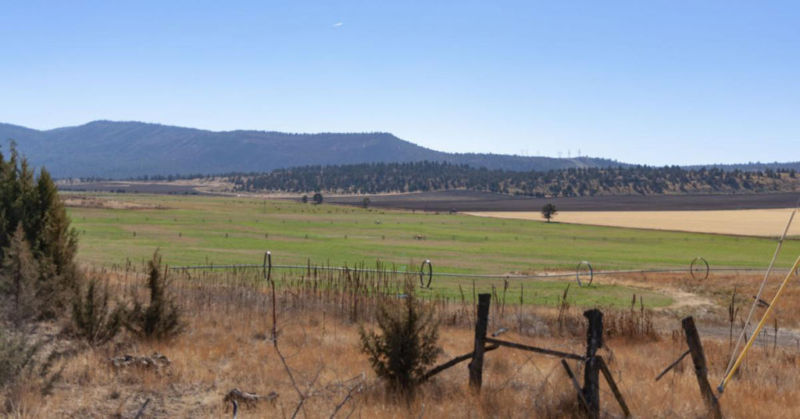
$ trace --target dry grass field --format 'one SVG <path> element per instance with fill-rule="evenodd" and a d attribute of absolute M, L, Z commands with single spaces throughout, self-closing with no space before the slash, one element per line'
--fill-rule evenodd
<path fill-rule="evenodd" d="M 403 276 L 388 272 L 318 271 L 311 268 L 274 271 L 275 293 L 259 269 L 224 271 L 169 271 L 170 294 L 183 312 L 183 332 L 167 340 L 148 340 L 125 330 L 107 343 L 90 346 L 70 332 L 69 312 L 56 321 L 34 323 L 25 331 L 38 348 L 34 361 L 13 383 L 0 390 L 0 415 L 16 418 L 91 418 L 232 417 L 232 405 L 225 397 L 234 389 L 265 396 L 260 401 L 239 403 L 239 418 L 408 418 L 583 417 L 576 394 L 558 358 L 503 348 L 486 353 L 483 388 L 478 396 L 469 389 L 466 361 L 422 383 L 415 398 L 407 400 L 390 392 L 361 350 L 360 329 L 375 329 L 378 307 L 402 299 Z M 680 322 L 687 315 L 695 318 L 708 360 L 709 380 L 716 387 L 732 354 L 732 342 L 754 300 L 762 275 L 744 271 L 713 271 L 707 279 L 694 279 L 687 273 L 618 273 L 595 276 L 592 286 L 578 289 L 572 278 L 522 281 L 437 280 L 432 288 L 415 292 L 434 311 L 440 323 L 438 363 L 472 351 L 475 322 L 474 293 L 492 292 L 488 332 L 506 329 L 503 340 L 583 355 L 587 330 L 583 310 L 596 307 L 604 312 L 604 347 L 600 350 L 635 417 L 703 417 L 707 415 L 689 358 L 656 383 L 655 376 L 687 349 Z M 117 237 L 128 251 L 151 234 L 165 235 L 162 248 L 176 254 L 196 245 L 206 227 L 213 238 L 205 249 L 243 243 L 244 234 L 231 241 L 213 221 L 210 204 L 230 211 L 218 216 L 220 227 L 241 223 L 242 228 L 269 225 L 270 237 L 294 235 L 300 251 L 367 253 L 354 245 L 356 231 L 395 232 L 417 250 L 422 245 L 408 237 L 405 226 L 429 224 L 430 235 L 452 223 L 461 234 L 478 229 L 480 254 L 507 254 L 519 243 L 510 232 L 508 241 L 497 240 L 502 229 L 556 228 L 548 247 L 570 231 L 603 234 L 585 249 L 603 249 L 614 245 L 612 238 L 626 237 L 608 258 L 628 256 L 637 249 L 663 258 L 675 249 L 713 251 L 738 259 L 756 241 L 767 250 L 748 256 L 757 262 L 775 248 L 772 240 L 566 225 L 483 219 L 477 217 L 387 212 L 380 214 L 385 223 L 357 224 L 351 220 L 373 212 L 324 206 L 305 207 L 294 204 L 270 204 L 243 200 L 239 204 L 222 198 L 177 198 L 160 203 L 148 195 L 116 200 L 82 199 L 73 208 L 86 250 L 97 252 Z M 721 398 L 722 412 L 730 418 L 793 418 L 800 407 L 800 310 L 800 287 L 792 281 L 739 373 Z M 145 267 L 130 259 L 108 266 L 81 261 L 89 276 L 106 280 L 115 305 L 131 306 L 135 296 L 146 298 Z M 483 260 L 465 255 L 464 242 L 453 243 L 451 229 L 438 240 L 425 240 L 425 245 L 452 253 L 452 258 Z M 601 417 L 622 417 L 622 412 L 605 382 L 600 383 Z M 306 238 L 311 218 L 329 217 L 315 229 L 337 233 L 334 241 Z M 770 302 L 785 272 L 774 272 L 761 298 Z M 642 237 L 676 236 L 665 248 L 642 244 Z M 796 240 L 785 248 L 778 266 L 783 269 L 785 257 L 796 258 Z M 578 247 L 573 237 L 556 250 L 565 252 Z M 113 231 L 119 225 L 134 225 L 138 234 Z M 583 382 L 583 362 L 568 362 Z M 141 360 L 129 365 L 120 362 L 126 355 Z M 365 240 L 363 245 L 373 247 L 385 240 Z M 154 242 L 146 241 L 140 248 L 153 250 Z M 145 206 L 118 206 L 117 201 Z M 545 293 L 547 305 L 536 299 Z M 273 322 L 274 297 L 277 321 Z M 765 312 L 759 306 L 756 319 Z"/>
<path fill-rule="evenodd" d="M 359 349 L 359 326 L 371 327 L 379 297 L 354 294 L 351 289 L 322 287 L 330 278 L 278 278 L 277 349 L 269 337 L 272 326 L 270 289 L 255 276 L 239 273 L 193 278 L 179 276 L 172 279 L 172 292 L 185 312 L 185 333 L 167 342 L 147 342 L 125 335 L 101 347 L 91 348 L 58 333 L 59 325 L 45 325 L 38 334 L 57 337 L 50 349 L 66 354 L 50 368 L 59 375 L 54 379 L 40 377 L 34 372 L 22 384 L 4 390 L 8 417 L 31 418 L 48 417 L 133 418 L 149 399 L 141 417 L 231 417 L 231 405 L 223 399 L 232 388 L 263 395 L 276 392 L 277 399 L 242 405 L 238 417 L 301 417 L 405 418 L 580 417 L 576 395 L 558 359 L 504 348 L 487 353 L 482 393 L 477 397 L 469 391 L 466 362 L 448 370 L 422 385 L 418 397 L 409 403 L 388 393 Z M 737 287 L 743 307 L 759 280 L 758 276 L 733 274 L 698 282 L 679 276 L 636 275 L 613 280 L 637 283 L 659 283 L 661 287 L 705 297 L 710 304 L 654 311 L 605 308 L 605 347 L 599 353 L 606 359 L 635 417 L 702 417 L 706 414 L 689 360 L 657 382 L 653 378 L 687 347 L 680 331 L 680 316 L 690 313 L 697 319 L 710 367 L 710 381 L 716 385 L 730 356 L 728 335 L 713 330 L 727 330 L 726 295 L 717 289 Z M 768 334 L 751 352 L 741 374 L 729 386 L 721 401 L 724 415 L 733 418 L 794 418 L 800 405 L 800 379 L 796 373 L 800 363 L 800 343 L 774 343 Z M 493 304 L 488 330 L 509 329 L 502 339 L 581 354 L 584 350 L 586 329 L 581 307 L 542 307 Z M 471 303 L 433 301 L 441 321 L 440 362 L 472 350 L 474 313 Z M 141 273 L 103 272 L 117 295 L 141 291 L 143 279 Z M 161 353 L 171 361 L 159 367 L 113 367 L 108 359 L 127 354 L 139 356 Z M 622 413 L 604 382 L 600 393 L 602 417 L 620 417 Z M 797 314 L 790 309 L 778 312 L 781 323 L 797 323 Z M 792 292 L 781 304 L 786 308 L 800 302 L 800 292 Z M 569 362 L 581 378 L 581 363 Z"/>
<path fill-rule="evenodd" d="M 662 211 L 570 211 L 558 212 L 553 220 L 564 223 L 645 229 L 755 236 L 780 236 L 793 209 L 749 209 L 745 210 Z M 504 211 L 502 212 L 472 212 L 467 214 L 488 217 L 544 221 L 540 212 Z M 788 233 L 793 236 L 800 236 L 800 219 L 796 219 Z"/>

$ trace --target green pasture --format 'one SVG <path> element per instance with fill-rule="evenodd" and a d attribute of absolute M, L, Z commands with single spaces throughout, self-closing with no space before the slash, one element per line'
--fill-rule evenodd
<path fill-rule="evenodd" d="M 589 260 L 596 270 L 676 267 L 685 268 L 695 256 L 703 256 L 714 267 L 766 267 L 775 247 L 775 241 L 770 239 L 587 226 L 519 220 L 506 220 L 457 215 L 305 204 L 284 201 L 249 198 L 196 196 L 101 194 L 98 198 L 159 207 L 151 209 L 70 208 L 69 213 L 80 237 L 79 259 L 86 263 L 105 266 L 127 262 L 140 263 L 148 258 L 156 248 L 160 248 L 166 262 L 171 265 L 261 263 L 264 250 L 272 250 L 274 264 L 357 265 L 374 266 L 378 260 L 403 270 L 410 263 L 415 270 L 422 260 L 430 259 L 437 272 L 502 274 L 573 270 L 579 261 Z M 549 299 L 563 290 L 564 282 L 531 281 L 531 303 Z M 786 243 L 779 265 L 790 265 L 790 259 L 800 253 L 800 240 Z M 446 291 L 458 293 L 457 284 L 472 281 L 455 279 Z M 543 294 L 535 298 L 532 289 L 538 285 Z M 618 291 L 610 287 L 602 295 L 614 295 Z M 628 304 L 630 293 L 626 290 L 623 304 Z M 670 300 L 664 296 L 658 304 L 668 304 Z"/>

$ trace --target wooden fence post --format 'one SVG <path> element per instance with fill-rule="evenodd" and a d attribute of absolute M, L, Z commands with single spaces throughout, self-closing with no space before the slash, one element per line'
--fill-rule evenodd
<path fill-rule="evenodd" d="M 631 413 L 622 395 L 613 378 L 613 376 L 608 366 L 602 357 L 598 356 L 596 358 L 598 361 L 601 371 L 606 379 L 609 386 L 623 411 L 625 417 L 627 418 L 631 416 Z"/>
<path fill-rule="evenodd" d="M 570 380 L 577 392 L 579 402 L 584 409 L 588 411 L 589 409 L 588 405 L 585 399 L 584 399 L 582 390 L 574 374 L 568 364 L 566 359 L 562 358 L 561 363 L 565 370 Z"/>
<path fill-rule="evenodd" d="M 686 337 L 686 339 L 695 369 L 695 372 L 704 401 L 711 417 L 717 419 L 721 419 L 722 417 L 719 403 L 712 390 L 707 378 L 707 371 L 706 360 L 701 342 L 693 319 L 690 315 L 682 320 L 682 324 Z"/>
<path fill-rule="evenodd" d="M 588 413 L 590 417 L 595 418 L 599 417 L 600 406 L 599 393 L 599 372 L 600 366 L 596 354 L 597 350 L 603 346 L 602 334 L 603 332 L 603 326 L 602 322 L 603 316 L 602 312 L 596 309 L 592 309 L 584 312 L 584 316 L 588 319 L 587 336 L 587 347 L 584 376 L 583 398 L 589 409 Z"/>
<path fill-rule="evenodd" d="M 482 384 L 482 375 L 484 350 L 488 325 L 488 317 L 491 298 L 491 294 L 483 293 L 478 295 L 477 317 L 475 329 L 475 333 L 474 348 L 471 361 L 469 364 L 469 383 L 474 392 L 479 392 Z"/>

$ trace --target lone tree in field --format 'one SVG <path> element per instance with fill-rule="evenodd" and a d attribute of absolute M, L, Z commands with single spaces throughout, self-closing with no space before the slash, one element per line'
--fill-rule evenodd
<path fill-rule="evenodd" d="M 313 203 L 317 205 L 322 204 L 323 200 L 323 197 L 321 193 L 318 192 L 313 195 Z"/>
<path fill-rule="evenodd" d="M 362 200 L 362 206 L 364 209 L 368 209 L 370 204 L 370 198 L 366 197 L 365 196 Z"/>
<path fill-rule="evenodd" d="M 438 322 L 432 308 L 427 306 L 415 296 L 413 283 L 408 281 L 405 288 L 405 297 L 401 300 L 385 299 L 380 306 L 376 317 L 380 334 L 360 328 L 360 333 L 363 352 L 369 356 L 369 360 L 378 377 L 384 380 L 390 390 L 401 394 L 410 399 L 414 396 L 414 391 L 427 369 L 435 360 L 441 350 L 437 345 L 438 335 Z"/>
<path fill-rule="evenodd" d="M 541 212 L 542 216 L 548 221 L 546 222 L 550 222 L 553 217 L 557 214 L 557 209 L 555 205 L 551 203 L 547 203 L 542 207 Z"/>

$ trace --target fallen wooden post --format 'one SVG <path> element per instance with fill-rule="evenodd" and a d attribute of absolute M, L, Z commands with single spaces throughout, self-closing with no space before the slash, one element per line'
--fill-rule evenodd
<path fill-rule="evenodd" d="M 448 361 L 433 368 L 427 372 L 421 377 L 420 381 L 424 382 L 433 376 L 457 364 L 473 357 L 473 352 L 459 356 L 458 356 Z M 497 345 L 489 345 L 484 348 L 484 352 L 492 351 L 500 347 Z"/>
<path fill-rule="evenodd" d="M 491 294 L 483 293 L 478 295 L 477 317 L 475 330 L 474 347 L 472 355 L 472 359 L 469 365 L 469 380 L 470 386 L 475 392 L 479 392 L 482 384 L 482 379 L 483 361 L 488 323 L 488 317 L 491 299 Z"/>
<path fill-rule="evenodd" d="M 577 392 L 579 401 L 584 409 L 589 412 L 589 407 L 587 402 L 584 397 L 583 392 L 574 374 L 568 364 L 566 360 L 562 358 L 561 363 L 565 370 L 573 385 Z"/>
<path fill-rule="evenodd" d="M 691 350 L 687 350 L 675 361 L 665 368 L 655 379 L 655 381 L 659 381 L 664 375 L 679 364 L 684 358 L 690 354 Z"/>
<path fill-rule="evenodd" d="M 621 393 L 614 380 L 610 370 L 602 357 L 597 356 L 597 361 L 598 359 L 600 369 L 604 376 L 608 384 L 620 406 L 626 418 L 631 416 L 630 411 Z"/>
<path fill-rule="evenodd" d="M 486 338 L 486 342 L 501 346 L 504 346 L 512 348 L 534 352 L 542 354 L 555 356 L 574 360 L 583 361 L 584 357 L 579 355 L 553 350 L 536 347 L 512 342 L 510 342 L 492 338 Z"/>
<path fill-rule="evenodd" d="M 587 336 L 587 350 L 585 359 L 584 382 L 582 393 L 588 408 L 587 413 L 590 417 L 595 418 L 599 417 L 600 408 L 599 389 L 599 363 L 595 352 L 603 346 L 602 334 L 603 328 L 602 322 L 603 316 L 602 312 L 596 309 L 592 309 L 584 312 L 584 316 L 588 319 Z"/>
<path fill-rule="evenodd" d="M 709 413 L 710 417 L 717 419 L 722 418 L 719 402 L 712 390 L 707 378 L 707 371 L 706 360 L 700 339 L 692 317 L 683 318 L 682 324 L 691 356 L 695 367 L 695 372 L 700 390 Z"/>

